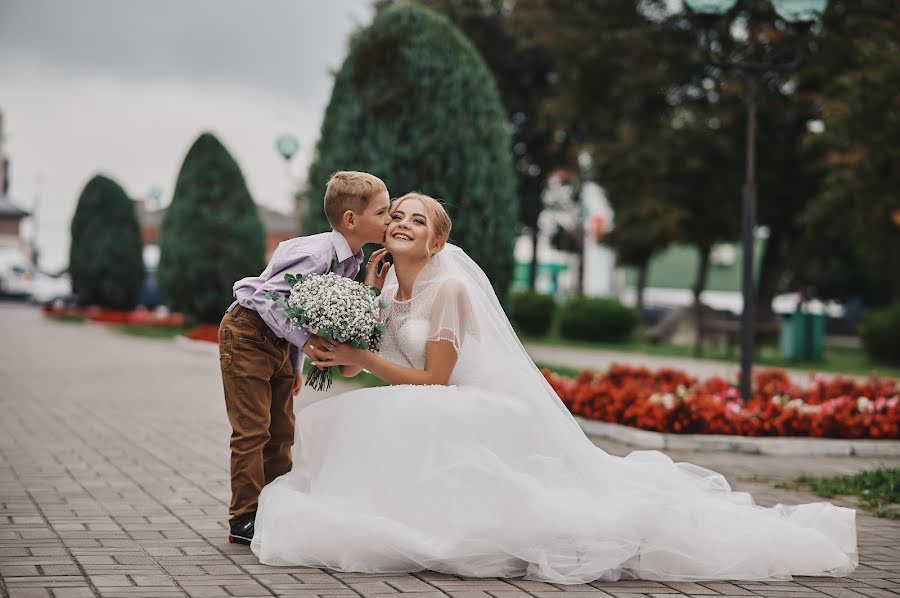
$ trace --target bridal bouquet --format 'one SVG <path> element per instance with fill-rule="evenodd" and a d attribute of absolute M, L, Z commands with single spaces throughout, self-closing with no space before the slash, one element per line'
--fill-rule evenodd
<path fill-rule="evenodd" d="M 377 350 L 385 328 L 380 318 L 381 309 L 386 306 L 377 298 L 381 291 L 337 274 L 332 267 L 332 272 L 305 276 L 285 274 L 285 279 L 292 289 L 286 299 L 276 291 L 271 291 L 265 296 L 284 310 L 293 325 L 306 328 L 325 339 L 347 343 L 359 349 Z M 331 386 L 334 367 L 322 370 L 310 364 L 306 372 L 306 384 L 317 390 L 326 390 Z"/>

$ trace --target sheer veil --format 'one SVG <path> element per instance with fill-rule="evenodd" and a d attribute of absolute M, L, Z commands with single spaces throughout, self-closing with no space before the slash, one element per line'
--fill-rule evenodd
<path fill-rule="evenodd" d="M 489 279 L 480 266 L 459 247 L 448 243 L 442 250 L 433 256 L 416 280 L 408 309 L 413 317 L 428 321 L 427 340 L 451 340 L 458 351 L 458 360 L 449 384 L 470 386 L 514 396 L 522 408 L 527 408 L 533 417 L 540 418 L 544 426 L 564 432 L 571 438 L 581 438 L 588 443 L 578 424 L 526 352 L 504 311 Z M 392 269 L 385 284 L 384 298 L 394 298 L 398 282 Z"/>

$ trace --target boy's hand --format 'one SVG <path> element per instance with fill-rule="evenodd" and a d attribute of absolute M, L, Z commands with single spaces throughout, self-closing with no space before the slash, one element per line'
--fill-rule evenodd
<path fill-rule="evenodd" d="M 365 267 L 365 272 L 364 283 L 369 286 L 382 289 L 387 275 L 391 268 L 391 264 L 387 262 L 382 263 L 389 251 L 385 248 L 381 248 L 372 253 Z"/>
<path fill-rule="evenodd" d="M 328 354 L 327 351 L 334 347 L 334 342 L 315 335 L 311 335 L 303 347 L 303 353 L 309 356 L 310 360 L 317 363 L 327 358 Z M 325 369 L 321 367 L 318 369 Z"/>
<path fill-rule="evenodd" d="M 295 380 L 292 389 L 292 395 L 295 396 L 300 392 L 302 385 L 302 381 L 303 381 L 301 372 L 297 372 L 295 376 Z"/>

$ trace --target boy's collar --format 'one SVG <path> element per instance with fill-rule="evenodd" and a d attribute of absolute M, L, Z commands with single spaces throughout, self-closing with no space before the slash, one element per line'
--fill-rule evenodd
<path fill-rule="evenodd" d="M 338 262 L 342 262 L 354 256 L 360 264 L 364 258 L 363 251 L 361 250 L 356 254 L 354 255 L 348 242 L 341 232 L 334 230 L 333 229 L 330 236 L 332 244 L 333 244 Z"/>

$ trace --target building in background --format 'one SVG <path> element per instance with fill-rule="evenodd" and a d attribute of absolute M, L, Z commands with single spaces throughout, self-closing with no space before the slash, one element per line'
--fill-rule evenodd
<path fill-rule="evenodd" d="M 299 219 L 295 213 L 285 213 L 257 204 L 258 212 L 263 225 L 266 236 L 266 262 L 270 259 L 276 247 L 283 241 L 299 236 Z M 145 247 L 158 246 L 160 230 L 167 208 L 157 208 L 158 201 L 150 199 L 134 199 L 135 207 L 142 233 L 143 240 Z"/>
<path fill-rule="evenodd" d="M 19 207 L 12 201 L 10 189 L 10 159 L 5 150 L 5 136 L 3 114 L 0 110 L 0 295 L 28 296 L 35 276 L 34 259 L 36 253 L 31 245 L 22 237 L 22 221 L 30 216 L 29 212 Z"/>
<path fill-rule="evenodd" d="M 140 304 L 146 307 L 154 308 L 162 303 L 156 280 L 156 273 L 160 257 L 159 240 L 161 225 L 168 209 L 159 207 L 160 194 L 156 194 L 144 199 L 134 199 L 135 208 L 141 230 L 144 247 L 143 253 L 146 270 L 146 277 L 141 291 Z M 266 236 L 266 262 L 270 259 L 275 249 L 280 242 L 296 237 L 299 233 L 299 221 L 296 215 L 283 213 L 257 204 L 258 212 L 263 224 Z"/>
<path fill-rule="evenodd" d="M 7 247 L 15 247 L 27 251 L 21 236 L 21 226 L 22 220 L 30 216 L 30 213 L 14 204 L 10 195 L 10 158 L 5 151 L 5 135 L 3 113 L 0 109 L 0 246 Z"/>
<path fill-rule="evenodd" d="M 603 243 L 604 236 L 612 230 L 614 214 L 602 188 L 590 180 L 581 186 L 578 197 L 574 197 L 573 175 L 566 171 L 560 171 L 550 177 L 543 198 L 544 208 L 538 219 L 537 272 L 535 290 L 564 299 L 578 293 L 579 286 L 586 296 L 597 297 L 618 296 L 625 276 L 623 271 L 617 267 L 613 250 Z M 515 248 L 515 270 L 513 291 L 527 290 L 529 268 L 532 258 L 532 242 L 529 234 L 522 234 L 517 240 Z M 563 230 L 574 245 L 571 252 L 563 250 L 553 240 Z"/>

